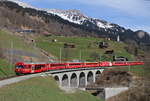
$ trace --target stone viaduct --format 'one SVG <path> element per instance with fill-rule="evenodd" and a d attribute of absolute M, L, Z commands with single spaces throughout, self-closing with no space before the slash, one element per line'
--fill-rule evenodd
<path fill-rule="evenodd" d="M 96 81 L 96 77 L 103 72 L 104 69 L 98 68 L 93 69 L 95 68 L 91 69 L 89 69 L 79 70 L 81 69 L 77 70 L 73 70 L 62 72 L 56 73 L 52 73 L 52 75 L 57 82 L 57 84 L 61 87 L 76 88 L 83 88 L 90 84 L 94 83 Z"/>

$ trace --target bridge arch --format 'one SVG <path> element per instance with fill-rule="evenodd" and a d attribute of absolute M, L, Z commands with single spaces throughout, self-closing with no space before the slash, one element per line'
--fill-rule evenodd
<path fill-rule="evenodd" d="M 64 74 L 62 77 L 62 87 L 68 87 L 69 85 L 69 78 L 67 74 Z"/>
<path fill-rule="evenodd" d="M 77 78 L 77 74 L 75 73 L 73 73 L 70 78 L 70 87 L 77 87 L 78 84 L 76 83 L 78 83 Z"/>
<path fill-rule="evenodd" d="M 85 87 L 86 85 L 86 76 L 84 72 L 81 72 L 79 75 L 79 87 Z"/>
<path fill-rule="evenodd" d="M 87 75 L 87 80 L 88 84 L 92 84 L 94 81 L 94 75 L 92 71 L 89 71 Z"/>
<path fill-rule="evenodd" d="M 96 82 L 101 73 L 100 69 L 99 71 L 98 69 L 95 73 L 95 81 L 96 79 L 95 83 Z"/>
<path fill-rule="evenodd" d="M 54 79 L 58 85 L 60 85 L 60 81 L 59 76 L 55 75 L 57 76 L 54 76 Z"/>
<path fill-rule="evenodd" d="M 100 70 L 98 70 L 96 71 L 96 75 L 97 77 L 100 73 L 101 74 Z"/>

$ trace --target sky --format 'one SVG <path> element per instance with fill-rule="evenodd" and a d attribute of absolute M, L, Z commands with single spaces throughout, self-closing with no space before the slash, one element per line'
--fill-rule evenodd
<path fill-rule="evenodd" d="M 90 17 L 108 21 L 109 22 L 118 24 L 126 28 L 129 28 L 135 31 L 136 30 L 143 30 L 149 33 L 150 35 L 150 0 L 20 0 L 34 7 L 39 8 L 58 9 L 68 10 L 69 9 L 75 9 L 79 10 L 85 15 Z"/>

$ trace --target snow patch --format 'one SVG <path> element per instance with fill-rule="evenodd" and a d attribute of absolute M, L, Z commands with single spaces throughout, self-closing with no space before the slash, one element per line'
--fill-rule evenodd
<path fill-rule="evenodd" d="M 98 23 L 97 21 L 97 26 L 101 28 L 112 28 L 113 26 L 109 24 L 105 24 L 99 21 Z"/>
<path fill-rule="evenodd" d="M 46 13 L 50 13 L 58 16 L 64 19 L 69 21 L 70 22 L 78 24 L 82 24 L 84 21 L 85 20 L 87 19 L 83 17 L 80 17 L 80 13 L 78 12 L 77 12 L 70 10 L 65 11 L 61 10 L 57 10 L 53 9 L 51 10 L 44 10 L 48 12 Z M 69 11 L 70 11 L 70 12 L 69 13 Z"/>

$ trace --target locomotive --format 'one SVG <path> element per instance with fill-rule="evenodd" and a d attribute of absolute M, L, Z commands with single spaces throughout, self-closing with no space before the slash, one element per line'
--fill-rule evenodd
<path fill-rule="evenodd" d="M 106 61 L 104 62 L 89 62 L 73 63 L 34 63 L 20 62 L 16 62 L 15 67 L 15 69 L 16 75 L 20 75 L 27 74 L 37 73 L 49 71 L 54 70 L 68 69 L 72 69 L 87 68 L 92 68 L 97 67 L 101 68 L 104 67 L 102 68 L 117 66 L 128 66 L 139 65 L 143 65 L 144 63 L 145 62 L 135 61 L 130 62 L 128 61 L 129 62 L 124 61 L 120 61 L 110 62 Z"/>

